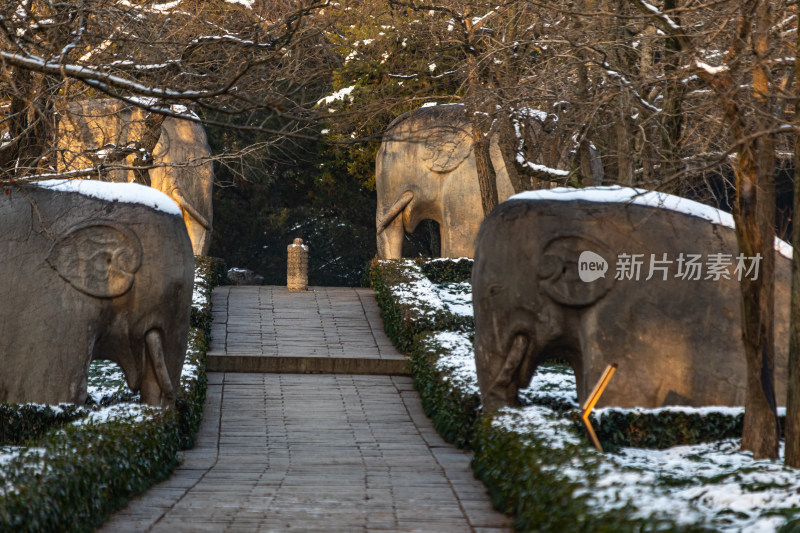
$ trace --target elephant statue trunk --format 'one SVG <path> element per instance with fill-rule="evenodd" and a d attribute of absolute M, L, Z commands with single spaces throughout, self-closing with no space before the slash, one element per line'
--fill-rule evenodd
<path fill-rule="evenodd" d="M 147 404 L 164 406 L 173 405 L 175 400 L 175 391 L 166 364 L 163 338 L 163 332 L 157 329 L 152 329 L 145 334 L 146 355 L 145 370 L 141 386 L 141 398 Z"/>
<path fill-rule="evenodd" d="M 482 405 L 485 410 L 492 411 L 504 406 L 518 406 L 518 397 L 519 381 L 522 373 L 520 368 L 531 344 L 527 336 L 523 334 L 517 334 L 512 337 L 509 347 L 501 354 L 497 354 L 485 349 L 484 345 L 476 346 L 476 359 L 481 360 L 498 358 L 503 360 L 503 364 L 498 368 L 496 373 L 484 376 L 481 390 L 487 390 L 486 394 L 482 396 Z"/>
<path fill-rule="evenodd" d="M 379 208 L 376 218 L 378 255 L 382 258 L 386 258 L 399 259 L 402 255 L 402 244 L 405 231 L 402 214 L 406 207 L 410 204 L 414 197 L 413 192 L 409 191 L 405 191 L 395 203 L 383 214 Z"/>

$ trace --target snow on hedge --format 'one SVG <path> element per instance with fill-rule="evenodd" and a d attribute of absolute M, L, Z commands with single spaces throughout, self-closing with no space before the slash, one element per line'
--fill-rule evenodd
<path fill-rule="evenodd" d="M 404 260 L 404 269 L 411 279 L 409 283 L 400 283 L 390 287 L 393 296 L 399 303 L 418 306 L 424 313 L 430 313 L 442 311 L 461 316 L 473 316 L 472 307 L 471 285 L 467 283 L 453 283 L 437 285 L 431 282 L 425 275 L 417 264 L 409 260 Z"/>
<path fill-rule="evenodd" d="M 528 388 L 519 392 L 524 403 L 534 403 L 525 407 L 501 409 L 492 422 L 493 426 L 517 433 L 524 439 L 543 443 L 551 449 L 566 450 L 572 458 L 568 464 L 542 465 L 551 472 L 576 485 L 574 497 L 586 497 L 592 507 L 607 511 L 624 508 L 635 517 L 659 516 L 674 520 L 680 525 L 699 525 L 721 532 L 772 532 L 780 528 L 800 505 L 800 477 L 797 470 L 786 467 L 780 461 L 754 460 L 751 453 L 740 451 L 740 440 L 730 440 L 658 450 L 635 448 L 621 448 L 613 453 L 602 454 L 587 447 L 575 431 L 575 423 L 569 416 L 539 404 L 552 402 L 578 408 L 575 376 L 571 369 L 563 365 L 547 365 L 539 368 Z M 445 380 L 466 395 L 479 394 L 473 346 L 467 332 L 439 331 L 422 342 L 436 344 L 441 355 L 435 364 Z M 417 264 L 408 261 L 414 282 L 404 284 L 394 295 L 430 306 L 445 306 L 440 293 L 451 294 L 456 286 L 459 298 L 465 298 L 461 284 L 446 283 L 438 286 L 426 278 Z M 654 414 L 665 411 L 677 411 L 701 415 L 717 414 L 738 415 L 743 408 L 717 407 L 698 408 L 671 406 L 658 409 L 636 409 L 604 408 L 593 411 L 600 418 L 611 412 L 635 412 Z M 613 191 L 594 196 L 607 198 L 618 193 Z"/>
<path fill-rule="evenodd" d="M 59 192 L 73 192 L 106 201 L 141 204 L 166 213 L 177 216 L 182 216 L 180 208 L 170 197 L 154 188 L 134 183 L 120 183 L 91 180 L 70 180 L 59 179 L 34 182 L 36 186 Z"/>
<path fill-rule="evenodd" d="M 601 454 L 584 449 L 583 453 L 577 452 L 583 445 L 573 432 L 573 426 L 568 419 L 543 406 L 530 406 L 520 409 L 502 409 L 493 421 L 493 425 L 545 443 L 551 448 L 563 450 L 574 447 L 577 456 L 567 465 L 552 465 L 551 473 L 577 484 L 573 497 L 586 497 L 590 506 L 603 511 L 624 509 L 633 516 L 642 518 L 653 516 L 671 519 L 681 525 L 700 525 L 722 532 L 774 532 L 788 520 L 785 515 L 792 515 L 800 503 L 800 478 L 797 471 L 775 461 L 753 459 L 752 453 L 740 451 L 740 441 L 728 440 L 689 446 L 678 446 L 662 450 L 623 447 L 614 453 Z"/>
<path fill-rule="evenodd" d="M 581 201 L 601 203 L 623 203 L 670 210 L 706 220 L 714 224 L 734 229 L 735 225 L 733 216 L 729 213 L 695 201 L 661 192 L 614 185 L 616 186 L 589 187 L 581 189 L 565 187 L 533 191 L 528 191 L 512 196 L 507 200 L 546 201 Z M 775 242 L 775 248 L 782 256 L 792 259 L 792 246 L 776 237 Z"/>
<path fill-rule="evenodd" d="M 444 352 L 435 363 L 435 367 L 442 372 L 445 381 L 452 381 L 455 386 L 468 394 L 478 394 L 478 387 L 477 374 L 472 343 L 466 334 L 460 332 L 444 331 L 433 335 L 429 341 L 438 344 Z"/>
<path fill-rule="evenodd" d="M 474 316 L 473 312 L 472 299 L 471 283 L 467 282 L 461 282 L 459 283 L 452 282 L 434 286 L 434 290 L 442 303 L 451 313 L 459 316 L 470 317 Z"/>
<path fill-rule="evenodd" d="M 121 421 L 136 424 L 144 421 L 153 417 L 159 409 L 148 405 L 136 403 L 120 403 L 102 407 L 94 411 L 90 411 L 86 417 L 77 420 L 71 423 L 77 426 L 92 424 L 103 424 L 114 421 Z"/>

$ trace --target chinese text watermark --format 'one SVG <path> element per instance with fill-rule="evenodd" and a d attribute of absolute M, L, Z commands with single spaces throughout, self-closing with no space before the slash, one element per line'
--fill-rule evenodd
<path fill-rule="evenodd" d="M 615 280 L 626 280 L 639 281 L 679 279 L 691 281 L 702 280 L 718 281 L 723 279 L 741 281 L 745 279 L 758 280 L 759 268 L 762 257 L 759 253 L 754 257 L 748 257 L 741 253 L 737 255 L 721 253 L 699 254 L 683 253 L 670 257 L 668 253 L 654 254 L 639 254 L 619 253 L 616 258 Z M 585 251 L 580 254 L 578 262 L 578 275 L 583 282 L 591 282 L 606 276 L 609 266 L 605 258 L 592 251 Z"/>

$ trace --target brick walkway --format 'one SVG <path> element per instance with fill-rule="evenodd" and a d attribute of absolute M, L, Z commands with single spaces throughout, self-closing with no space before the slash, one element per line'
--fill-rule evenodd
<path fill-rule="evenodd" d="M 405 358 L 397 352 L 384 333 L 379 309 L 371 289 L 327 287 L 312 287 L 307 292 L 290 292 L 284 287 L 265 286 L 261 287 L 218 287 L 212 295 L 214 317 L 208 367 L 212 371 L 264 372 L 302 372 L 393 375 L 408 374 Z"/>
<path fill-rule="evenodd" d="M 492 510 L 482 485 L 472 477 L 468 454 L 445 443 L 433 429 L 408 376 L 326 374 L 209 373 L 209 392 L 196 447 L 184 453 L 183 462 L 170 479 L 156 486 L 116 515 L 102 528 L 102 532 L 155 531 L 172 533 L 202 531 L 262 531 L 343 532 L 400 531 L 497 533 L 508 530 L 510 519 Z"/>

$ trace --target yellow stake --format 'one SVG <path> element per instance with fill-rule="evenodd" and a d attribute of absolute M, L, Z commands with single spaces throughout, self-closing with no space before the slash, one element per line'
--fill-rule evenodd
<path fill-rule="evenodd" d="M 582 407 L 583 410 L 581 418 L 593 443 L 599 451 L 603 452 L 602 447 L 589 420 L 589 416 L 607 386 L 617 367 L 617 363 L 611 363 L 606 369 L 590 395 Z"/>

